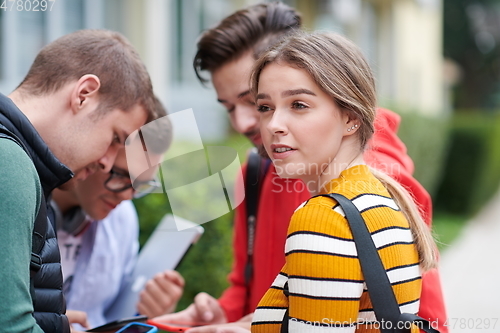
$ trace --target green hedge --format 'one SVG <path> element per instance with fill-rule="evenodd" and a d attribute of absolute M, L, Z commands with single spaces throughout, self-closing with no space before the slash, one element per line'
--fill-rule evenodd
<path fill-rule="evenodd" d="M 402 119 L 399 127 L 398 135 L 407 147 L 408 154 L 413 160 L 415 167 L 414 176 L 426 189 L 433 197 L 438 187 L 443 169 L 443 163 L 448 142 L 449 124 L 447 117 L 435 117 L 427 116 L 414 112 L 402 112 L 396 109 L 395 111 L 399 113 Z"/>
<path fill-rule="evenodd" d="M 454 115 L 450 137 L 450 146 L 441 183 L 435 199 L 435 205 L 437 210 L 455 214 L 460 214 L 469 216 L 475 213 L 497 192 L 500 182 L 500 115 L 489 114 L 470 111 L 466 113 L 459 112 Z"/>

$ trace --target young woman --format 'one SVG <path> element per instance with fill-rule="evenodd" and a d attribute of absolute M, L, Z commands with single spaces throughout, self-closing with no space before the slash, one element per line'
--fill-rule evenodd
<path fill-rule="evenodd" d="M 360 211 L 376 245 L 402 311 L 418 313 L 422 271 L 435 267 L 435 255 L 433 239 L 411 197 L 397 182 L 375 170 L 371 170 L 364 162 L 363 153 L 373 132 L 375 115 L 376 95 L 373 75 L 359 49 L 351 42 L 336 34 L 299 34 L 290 37 L 256 61 L 250 86 L 261 115 L 261 130 L 264 146 L 272 160 L 280 177 L 303 179 L 313 197 L 300 206 L 292 216 L 285 247 L 286 263 L 259 304 L 253 319 L 252 332 L 280 332 L 285 310 L 289 311 L 288 332 L 372 331 L 376 320 L 365 286 L 351 231 L 341 209 L 337 208 L 333 199 L 315 195 L 330 193 L 339 193 L 352 200 Z M 288 287 L 288 294 L 284 294 L 285 283 Z"/>

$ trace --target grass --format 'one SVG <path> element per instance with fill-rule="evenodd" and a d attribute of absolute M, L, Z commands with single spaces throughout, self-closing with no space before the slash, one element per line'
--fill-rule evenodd
<path fill-rule="evenodd" d="M 441 252 L 446 251 L 446 250 L 460 234 L 467 221 L 469 218 L 465 216 L 452 215 L 448 213 L 435 212 L 433 220 L 433 233 L 435 237 L 438 247 Z"/>

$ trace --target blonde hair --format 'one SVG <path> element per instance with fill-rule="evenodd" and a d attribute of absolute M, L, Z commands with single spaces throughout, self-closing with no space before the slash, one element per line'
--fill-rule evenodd
<path fill-rule="evenodd" d="M 359 121 L 360 127 L 356 132 L 360 145 L 360 151 L 364 150 L 374 131 L 374 123 L 376 112 L 376 98 L 375 83 L 372 71 L 359 48 L 353 43 L 341 35 L 332 33 L 313 33 L 297 32 L 267 52 L 259 58 L 254 66 L 251 77 L 251 93 L 256 97 L 258 88 L 260 75 L 267 65 L 273 63 L 283 63 L 306 71 L 318 86 L 333 99 L 340 109 Z M 372 173 L 386 188 L 407 219 L 411 229 L 419 255 L 421 268 L 425 271 L 436 266 L 436 247 L 431 233 L 424 221 L 411 195 L 399 183 L 389 176 L 378 170 L 371 169 Z"/>

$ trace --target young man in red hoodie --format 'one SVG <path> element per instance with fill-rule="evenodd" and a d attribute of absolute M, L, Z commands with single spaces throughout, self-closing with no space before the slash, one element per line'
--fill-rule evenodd
<path fill-rule="evenodd" d="M 247 190 L 245 200 L 236 210 L 234 241 L 234 262 L 232 271 L 229 276 L 230 286 L 218 300 L 205 293 L 197 294 L 194 303 L 184 311 L 158 318 L 159 321 L 193 322 L 202 325 L 211 325 L 189 330 L 189 332 L 214 332 L 219 328 L 225 327 L 224 332 L 239 332 L 239 326 L 249 329 L 253 311 L 285 262 L 283 251 L 290 217 L 298 206 L 311 196 L 303 183 L 297 180 L 282 179 L 277 176 L 274 166 L 263 159 L 261 163 L 261 173 L 258 192 L 253 198 Z M 218 101 L 227 109 L 233 129 L 248 137 L 258 149 L 262 146 L 259 124 L 259 115 L 249 91 L 249 80 L 252 67 L 259 55 L 282 37 L 301 27 L 301 18 L 298 12 L 282 3 L 275 2 L 255 5 L 236 12 L 223 20 L 215 27 L 203 33 L 198 43 L 198 50 L 194 60 L 195 71 L 202 82 L 206 82 L 200 72 L 206 70 L 210 72 L 212 83 L 216 89 Z M 405 146 L 396 134 L 400 120 L 399 116 L 389 110 L 379 109 L 375 125 L 376 130 L 365 158 L 369 165 L 387 173 L 409 189 L 422 210 L 426 223 L 431 224 L 431 198 L 424 188 L 412 177 L 414 167 Z M 438 325 L 441 332 L 448 332 L 445 326 L 446 315 L 439 276 L 436 269 L 424 275 L 419 315 Z M 256 200 L 255 229 L 248 226 L 247 204 L 248 200 Z M 249 247 L 249 233 L 255 235 L 250 242 L 254 245 Z M 245 176 L 249 166 L 243 170 Z"/>

